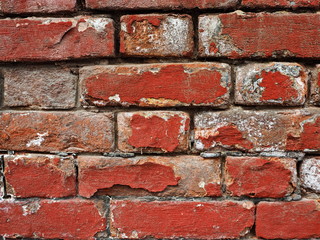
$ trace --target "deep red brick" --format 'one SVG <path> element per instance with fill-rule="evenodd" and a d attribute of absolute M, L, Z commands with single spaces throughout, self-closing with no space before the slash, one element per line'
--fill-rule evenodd
<path fill-rule="evenodd" d="M 4 235 L 7 237 L 39 238 L 54 239 L 52 238 L 69 239 L 94 239 L 94 235 L 98 232 L 105 231 L 106 227 L 106 219 L 104 215 L 105 210 L 101 207 L 103 203 L 100 201 L 93 201 L 78 199 L 71 199 L 69 200 L 47 200 L 23 201 L 15 202 L 11 200 L 4 201 L 0 201 L 0 235 Z"/>
<path fill-rule="evenodd" d="M 134 10 L 141 9 L 181 9 L 188 8 L 186 9 L 197 8 L 203 9 L 210 8 L 228 8 L 235 7 L 239 0 L 155 0 L 157 1 L 143 0 L 136 1 L 118 0 L 109 1 L 101 0 L 86 0 L 86 7 L 93 9 L 99 9 L 103 8 L 110 9 L 130 9 Z"/>
<path fill-rule="evenodd" d="M 233 196 L 245 196 L 262 198 L 266 197 L 275 198 L 281 198 L 290 195 L 295 189 L 297 179 L 295 159 L 285 158 L 274 158 L 252 157 L 227 157 L 226 162 L 226 181 L 227 192 Z"/>
<path fill-rule="evenodd" d="M 311 239 L 320 237 L 320 203 L 316 200 L 303 200 L 298 202 L 260 202 L 257 207 L 256 226 L 256 233 L 258 237 L 269 239 L 300 239 L 304 238 Z"/>
<path fill-rule="evenodd" d="M 239 202 L 228 201 L 212 202 L 200 202 L 158 201 L 150 202 L 122 200 L 111 200 L 111 220 L 110 227 L 112 236 L 127 239 L 141 239 L 146 237 L 165 238 L 185 238 L 206 239 L 237 238 L 246 234 L 252 226 L 254 222 L 254 212 L 255 208 L 253 203 L 247 201 Z"/>
<path fill-rule="evenodd" d="M 107 152 L 112 150 L 113 146 L 113 114 L 109 113 L 98 113 L 100 114 L 85 112 L 2 112 L 0 115 L 0 149 L 21 151 L 25 150 L 43 152 L 53 151 L 54 152 Z"/>
<path fill-rule="evenodd" d="M 236 82 L 235 101 L 237 104 L 252 105 L 288 105 L 292 106 L 299 105 L 304 105 L 307 93 L 308 77 L 308 72 L 301 65 L 294 63 L 269 63 L 267 64 L 250 64 L 236 68 Z"/>
<path fill-rule="evenodd" d="M 186 151 L 188 148 L 189 127 L 190 119 L 188 114 L 183 112 L 157 111 L 153 112 L 148 111 L 144 112 L 134 112 L 118 113 L 118 146 L 121 151 L 128 152 L 177 152 Z"/>
<path fill-rule="evenodd" d="M 316 58 L 320 58 L 320 37 L 319 33 L 320 23 L 320 15 L 311 13 L 300 14 L 290 13 L 247 13 L 236 11 L 238 12 L 215 15 L 204 15 L 199 17 L 199 50 L 201 56 L 222 56 L 237 59 L 237 58 L 256 57 L 262 58 L 275 57 L 285 57 Z"/>
<path fill-rule="evenodd" d="M 209 63 L 187 63 L 185 64 L 162 64 L 101 66 L 87 67 L 80 69 L 80 76 L 82 83 L 83 98 L 86 102 L 97 106 L 116 105 L 125 105 L 154 106 L 158 107 L 199 105 L 212 106 L 223 106 L 229 103 L 229 91 L 231 84 L 230 68 L 227 64 Z"/>
<path fill-rule="evenodd" d="M 146 196 L 150 195 L 161 196 L 201 197 L 208 196 L 221 196 L 220 183 L 221 182 L 220 159 L 206 159 L 196 156 L 188 156 L 184 155 L 175 157 L 149 156 L 137 157 L 128 159 L 122 158 L 114 158 L 94 156 L 78 156 L 79 178 L 79 194 L 85 197 L 89 197 L 98 191 L 98 193 L 119 196 L 126 196 L 130 195 L 137 196 Z"/>
<path fill-rule="evenodd" d="M 15 19 L 4 19 L 0 20 L 0 61 L 50 61 L 72 59 L 80 58 L 113 56 L 114 52 L 114 33 L 113 20 L 109 18 L 104 18 L 80 16 L 75 18 L 37 18 Z"/>
<path fill-rule="evenodd" d="M 213 150 L 217 151 L 226 150 L 239 150 L 251 152 L 272 151 L 303 151 L 307 152 L 320 150 L 320 136 L 318 133 L 320 130 L 320 112 L 318 108 L 312 108 L 300 110 L 276 111 L 250 111 L 236 108 L 230 111 L 218 112 L 203 112 L 195 115 L 195 148 L 198 150 Z"/>
<path fill-rule="evenodd" d="M 270 0 L 242 0 L 241 4 L 245 7 L 254 8 L 280 8 L 278 7 L 285 8 L 294 8 L 292 9 L 301 8 L 319 8 L 320 4 L 319 0 Z"/>
<path fill-rule="evenodd" d="M 153 56 L 164 57 L 173 57 L 192 56 L 194 44 L 193 39 L 193 25 L 191 16 L 187 15 L 161 14 L 147 14 L 145 15 L 126 15 L 121 17 L 120 46 L 120 53 L 126 56 L 155 57 Z"/>
<path fill-rule="evenodd" d="M 5 174 L 7 193 L 10 195 L 23 198 L 32 197 L 43 197 L 56 198 L 76 195 L 76 182 L 75 167 L 72 158 L 63 158 L 51 155 L 19 155 L 15 156 L 11 155 L 4 156 L 5 168 L 4 176 Z"/>
<path fill-rule="evenodd" d="M 0 13 L 13 13 L 17 14 L 26 13 L 50 13 L 57 12 L 74 11 L 76 7 L 77 1 L 75 0 L 54 0 L 56 1 L 48 0 L 0 0 Z"/>

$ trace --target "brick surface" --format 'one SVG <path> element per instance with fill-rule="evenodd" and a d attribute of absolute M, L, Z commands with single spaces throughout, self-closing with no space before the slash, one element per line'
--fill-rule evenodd
<path fill-rule="evenodd" d="M 186 9 L 198 8 L 202 9 L 211 8 L 228 8 L 235 7 L 239 0 L 158 0 L 154 1 L 144 0 L 135 1 L 119 0 L 114 1 L 94 0 L 86 0 L 86 7 L 93 9 L 101 9 L 101 8 L 126 10 L 149 9 L 183 9 L 188 8 Z"/>
<path fill-rule="evenodd" d="M 31 154 L 33 155 L 16 155 L 18 156 L 8 155 L 4 157 L 5 165 L 5 171 L 4 173 L 6 181 L 7 193 L 12 196 L 24 198 L 31 197 L 43 197 L 54 198 L 72 196 L 76 196 L 76 180 L 75 167 L 72 158 L 63 158 L 51 155 L 37 155 Z"/>
<path fill-rule="evenodd" d="M 230 111 L 220 112 L 203 112 L 195 115 L 195 148 L 198 150 L 207 150 L 209 149 L 217 151 L 226 150 L 239 150 L 252 152 L 269 151 L 296 151 L 315 152 L 320 150 L 320 137 L 318 133 L 320 130 L 320 114 L 319 109 L 311 108 L 310 109 L 286 111 L 250 111 L 235 109 Z"/>
<path fill-rule="evenodd" d="M 83 99 L 86 103 L 98 106 L 115 105 L 121 105 L 125 106 L 132 105 L 157 107 L 202 105 L 203 106 L 226 106 L 229 102 L 231 82 L 231 71 L 230 66 L 226 64 L 210 63 L 187 63 L 185 64 L 163 64 L 100 66 L 88 67 L 82 68 L 80 72 L 80 78 L 82 82 L 82 91 Z"/>
<path fill-rule="evenodd" d="M 163 57 L 170 57 L 192 56 L 194 43 L 193 42 L 193 25 L 191 16 L 187 15 L 159 14 L 148 14 L 146 15 L 126 15 L 121 17 L 120 48 L 121 53 L 126 56 L 141 56 L 150 57 L 154 56 Z"/>
<path fill-rule="evenodd" d="M 146 156 L 127 159 L 123 158 L 115 158 L 92 156 L 78 156 L 79 176 L 79 195 L 86 197 L 90 197 L 98 191 L 104 194 L 118 196 L 153 196 L 171 196 L 192 197 L 221 196 L 220 183 L 221 181 L 220 158 L 210 159 L 206 159 L 196 156 L 186 156 L 165 157 L 157 156 Z"/>
<path fill-rule="evenodd" d="M 190 119 L 188 114 L 183 112 L 157 111 L 151 112 L 150 110 L 145 112 L 124 112 L 118 114 L 118 147 L 121 151 L 128 152 L 177 152 L 186 151 L 188 147 L 189 127 Z"/>
<path fill-rule="evenodd" d="M 4 157 L 0 156 L 0 200 L 1 200 L 5 193 L 4 184 L 3 169 L 4 164 L 3 163 L 3 158 Z"/>
<path fill-rule="evenodd" d="M 294 8 L 292 9 L 301 8 L 319 8 L 320 6 L 320 2 L 317 0 L 276 0 L 278 1 L 270 0 L 242 0 L 241 4 L 245 7 L 252 8 Z"/>
<path fill-rule="evenodd" d="M 320 213 L 319 202 L 315 200 L 305 200 L 297 202 L 260 202 L 257 207 L 256 226 L 256 233 L 258 237 L 269 239 L 295 239 L 306 238 L 308 239 L 320 237 Z"/>
<path fill-rule="evenodd" d="M 320 193 L 320 157 L 314 157 L 310 158 L 304 159 L 300 169 L 300 176 L 303 189 L 304 187 L 307 191 L 311 191 L 315 192 Z"/>
<path fill-rule="evenodd" d="M 202 15 L 199 19 L 199 51 L 201 56 L 227 57 L 236 59 L 239 58 L 254 57 L 258 58 L 279 57 L 319 58 L 320 48 L 320 37 L 319 33 L 320 21 L 320 15 L 307 13 L 303 14 L 287 13 L 245 13 L 237 10 L 236 12 L 216 15 Z"/>
<path fill-rule="evenodd" d="M 43 66 L 42 67 L 36 66 L 38 67 L 27 66 L 29 67 L 17 68 L 6 68 L 2 70 L 4 81 L 4 106 L 11 107 L 19 107 L 42 108 L 46 109 L 53 108 L 67 109 L 75 106 L 76 96 L 76 88 L 77 76 L 71 73 L 69 69 L 47 67 Z"/>
<path fill-rule="evenodd" d="M 185 238 L 208 239 L 231 238 L 237 238 L 246 234 L 252 226 L 254 222 L 254 204 L 248 201 L 238 202 L 227 201 L 213 202 L 178 202 L 168 201 L 158 202 L 160 201 L 149 202 L 122 200 L 111 200 L 111 233 L 112 237 L 141 239 L 146 237 L 165 238 Z"/>
<path fill-rule="evenodd" d="M 249 64 L 242 67 L 236 67 L 236 82 L 235 101 L 237 104 L 252 105 L 287 105 L 292 106 L 304 104 L 307 95 L 308 73 L 301 65 L 293 63 L 271 63 L 267 64 Z"/>
<path fill-rule="evenodd" d="M 73 11 L 75 10 L 77 1 L 75 0 L 54 0 L 56 1 L 48 0 L 0 0 L 0 13 L 13 13 L 17 14 L 30 13 L 49 13 L 58 12 Z"/>
<path fill-rule="evenodd" d="M 320 105 L 320 65 L 316 65 L 316 68 L 312 71 L 311 86 L 311 103 L 318 106 Z"/>
<path fill-rule="evenodd" d="M 0 202 L 0 235 L 4 235 L 7 237 L 39 238 L 54 239 L 54 238 L 67 239 L 94 239 L 94 235 L 98 232 L 104 231 L 106 228 L 106 220 L 104 216 L 104 211 L 101 207 L 102 201 L 93 201 L 78 199 L 70 199 L 68 200 L 41 200 L 27 201 L 27 200 L 16 202 L 9 200 Z"/>
<path fill-rule="evenodd" d="M 95 57 L 100 57 L 113 56 L 114 52 L 114 33 L 113 20 L 109 18 L 90 17 L 81 16 L 73 18 L 36 18 L 14 19 L 1 19 L 0 22 L 0 61 L 50 61 L 71 59 Z"/>
<path fill-rule="evenodd" d="M 232 196 L 246 196 L 260 198 L 268 197 L 273 198 L 281 198 L 290 195 L 294 190 L 297 183 L 296 163 L 295 159 L 285 158 L 274 158 L 252 157 L 227 157 L 226 162 L 226 172 L 225 176 L 226 178 L 225 182 L 228 193 Z"/>
<path fill-rule="evenodd" d="M 2 112 L 0 115 L 0 149 L 9 150 L 15 150 L 19 151 L 24 150 L 43 152 L 53 151 L 74 152 L 107 152 L 113 149 L 113 114 L 109 113 L 104 113 L 98 114 L 86 112 Z"/>

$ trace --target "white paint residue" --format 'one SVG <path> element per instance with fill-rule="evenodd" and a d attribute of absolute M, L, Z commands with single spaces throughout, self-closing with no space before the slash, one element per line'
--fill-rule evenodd
<path fill-rule="evenodd" d="M 100 18 L 89 18 L 91 19 L 86 19 L 85 22 L 80 22 L 78 26 L 78 30 L 79 32 L 83 32 L 89 28 L 92 28 L 99 32 L 105 32 L 105 27 L 110 23 L 110 19 Z"/>
<path fill-rule="evenodd" d="M 205 182 L 204 181 L 200 181 L 198 184 L 198 185 L 200 188 L 204 188 L 205 186 Z"/>
<path fill-rule="evenodd" d="M 25 205 L 22 206 L 23 214 L 23 216 L 25 216 L 33 214 L 37 212 L 40 208 L 41 207 L 39 203 L 37 202 L 32 202 L 32 203 Z"/>
<path fill-rule="evenodd" d="M 42 134 L 38 133 L 37 134 L 38 137 L 36 139 L 29 141 L 26 145 L 27 147 L 36 146 L 41 146 L 42 142 L 46 139 L 43 138 L 46 136 L 48 136 L 48 132 Z"/>
<path fill-rule="evenodd" d="M 111 101 L 113 101 L 120 102 L 121 100 L 120 96 L 118 95 L 120 94 L 115 94 L 114 96 L 110 96 L 108 99 Z"/>
<path fill-rule="evenodd" d="M 301 169 L 301 176 L 302 182 L 304 187 L 307 188 L 311 189 L 317 192 L 320 192 L 320 159 L 305 159 L 303 163 Z"/>

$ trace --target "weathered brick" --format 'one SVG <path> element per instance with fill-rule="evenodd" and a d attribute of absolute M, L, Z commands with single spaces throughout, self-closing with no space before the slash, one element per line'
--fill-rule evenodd
<path fill-rule="evenodd" d="M 6 68 L 2 70 L 4 81 L 4 106 L 11 107 L 19 107 L 42 108 L 46 109 L 53 108 L 58 108 L 63 109 L 75 107 L 76 95 L 76 88 L 77 76 L 71 73 L 69 69 L 46 67 L 38 67 L 27 66 L 29 67 L 15 68 Z"/>
<path fill-rule="evenodd" d="M 320 203 L 316 200 L 303 200 L 298 202 L 260 202 L 257 207 L 256 226 L 256 233 L 258 237 L 269 239 L 299 239 L 306 238 L 311 239 L 320 237 Z"/>
<path fill-rule="evenodd" d="M 186 63 L 184 64 L 176 63 L 174 64 L 120 65 L 85 67 L 80 70 L 80 78 L 82 82 L 82 89 L 83 99 L 86 103 L 98 106 L 115 105 L 133 105 L 159 107 L 200 105 L 205 106 L 223 106 L 228 105 L 231 85 L 230 66 L 226 64 L 212 63 Z"/>
<path fill-rule="evenodd" d="M 320 157 L 314 157 L 310 158 L 307 158 L 303 160 L 300 171 L 300 176 L 303 189 L 304 187 L 306 190 L 310 190 L 315 192 L 320 193 Z"/>
<path fill-rule="evenodd" d="M 101 207 L 104 202 L 98 201 L 92 201 L 80 199 L 70 199 L 68 200 L 51 200 L 19 201 L 15 202 L 10 200 L 4 201 L 0 201 L 0 235 L 4 235 L 7 237 L 39 238 L 54 239 L 54 238 L 67 239 L 95 239 L 94 236 L 97 232 L 105 231 L 106 226 L 105 210 Z"/>
<path fill-rule="evenodd" d="M 177 152 L 186 151 L 188 147 L 189 127 L 190 119 L 188 114 L 183 112 L 157 111 L 154 112 L 150 111 L 144 112 L 124 112 L 118 114 L 118 146 L 121 151 L 128 152 Z"/>
<path fill-rule="evenodd" d="M 229 201 L 209 202 L 198 202 L 158 201 L 150 202 L 122 200 L 111 200 L 111 220 L 110 227 L 112 236 L 127 239 L 140 239 L 148 237 L 163 238 L 185 238 L 206 239 L 237 238 L 248 233 L 254 222 L 254 212 L 255 208 L 253 203 L 248 201 L 238 202 Z"/>
<path fill-rule="evenodd" d="M 204 15 L 199 17 L 199 52 L 202 57 L 209 56 L 219 57 L 220 56 L 238 59 L 236 58 L 257 57 L 261 58 L 276 57 L 289 57 L 316 58 L 320 58 L 320 37 L 319 33 L 320 21 L 320 15 L 311 13 L 300 14 L 279 12 L 280 13 L 245 13 L 237 10 L 236 12 L 216 15 Z"/>
<path fill-rule="evenodd" d="M 154 56 L 163 57 L 170 57 L 192 56 L 194 44 L 193 41 L 193 27 L 192 18 L 188 15 L 158 14 L 149 14 L 147 15 L 126 15 L 121 17 L 120 48 L 121 53 L 126 56 L 139 56 L 150 57 Z"/>
<path fill-rule="evenodd" d="M 312 71 L 311 86 L 311 103 L 318 106 L 320 105 L 320 65 L 316 65 L 316 68 Z"/>
<path fill-rule="evenodd" d="M 4 198 L 5 192 L 4 185 L 3 170 L 4 172 L 3 166 L 4 166 L 3 162 L 3 158 L 4 157 L 0 156 L 0 200 L 1 200 L 3 196 Z"/>
<path fill-rule="evenodd" d="M 309 109 L 285 111 L 249 111 L 238 109 L 234 109 L 230 111 L 220 112 L 204 112 L 195 115 L 195 148 L 198 150 L 207 150 L 209 149 L 217 151 L 226 150 L 239 150 L 252 152 L 269 151 L 305 151 L 307 152 L 320 150 L 320 136 L 318 133 L 320 130 L 320 111 L 316 108 L 309 108 Z"/>
<path fill-rule="evenodd" d="M 124 158 L 114 158 L 94 156 L 78 156 L 79 176 L 79 195 L 86 197 L 90 197 L 97 192 L 103 194 L 119 196 L 126 196 L 130 195 L 139 196 L 146 196 L 150 195 L 161 196 L 200 197 L 209 196 L 221 196 L 220 181 L 221 174 L 220 167 L 220 159 L 206 159 L 196 156 L 178 156 L 172 157 L 150 156 L 137 157 L 128 159 Z"/>
<path fill-rule="evenodd" d="M 12 13 L 16 14 L 27 13 L 47 13 L 73 11 L 75 10 L 77 1 L 75 0 L 54 0 L 56 1 L 48 0 L 0 0 L 0 13 Z"/>
<path fill-rule="evenodd" d="M 281 198 L 289 195 L 294 191 L 297 181 L 296 164 L 295 159 L 286 158 L 244 157 L 227 157 L 226 162 L 226 167 L 225 182 L 228 193 L 233 196 L 245 196 L 262 198 L 266 197 L 275 198 Z"/>
<path fill-rule="evenodd" d="M 56 198 L 76 195 L 76 184 L 75 167 L 72 158 L 63 158 L 52 155 L 33 155 L 8 155 L 4 157 L 5 165 L 5 170 L 4 174 L 6 180 L 7 194 L 17 197 L 25 198 L 30 197 L 43 197 Z"/>
<path fill-rule="evenodd" d="M 305 69 L 301 65 L 294 63 L 269 63 L 267 64 L 250 64 L 236 68 L 236 81 L 235 102 L 239 104 L 250 105 L 288 105 L 292 106 L 304 104 L 307 93 L 308 75 Z"/>
<path fill-rule="evenodd" d="M 23 150 L 45 152 L 51 151 L 76 152 L 107 152 L 112 150 L 113 146 L 113 114 L 109 113 L 104 113 L 98 114 L 86 112 L 2 112 L 0 115 L 0 149 L 9 150 Z"/>
<path fill-rule="evenodd" d="M 202 9 L 213 8 L 228 8 L 235 7 L 239 0 L 158 0 L 154 1 L 144 0 L 135 1 L 119 0 L 114 1 L 96 0 L 86 0 L 86 4 L 87 8 L 96 9 L 103 9 L 101 8 L 110 9 L 115 9 L 119 10 L 127 9 L 125 10 L 133 9 L 131 10 L 144 9 L 187 9 L 198 8 Z"/>
<path fill-rule="evenodd" d="M 319 0 L 278 0 L 276 1 L 272 0 L 242 0 L 241 4 L 245 7 L 252 8 L 294 8 L 292 9 L 301 8 L 319 8 L 320 4 Z"/>
<path fill-rule="evenodd" d="M 0 19 L 0 61 L 50 61 L 82 58 L 114 56 L 114 31 L 113 20 L 109 18 L 90 17 L 81 16 L 73 18 L 37 18 L 15 19 Z"/>

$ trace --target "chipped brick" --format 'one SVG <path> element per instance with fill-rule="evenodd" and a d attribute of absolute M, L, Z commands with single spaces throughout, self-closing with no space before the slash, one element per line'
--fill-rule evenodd
<path fill-rule="evenodd" d="M 304 159 L 300 169 L 300 177 L 301 179 L 302 187 L 308 191 L 312 191 L 318 193 L 320 193 L 320 157 L 310 157 L 312 158 L 308 158 Z"/>

